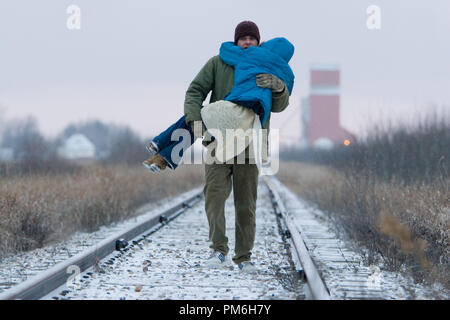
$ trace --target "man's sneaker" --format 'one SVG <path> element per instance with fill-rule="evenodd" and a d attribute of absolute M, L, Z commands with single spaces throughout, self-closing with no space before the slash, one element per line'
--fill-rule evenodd
<path fill-rule="evenodd" d="M 158 146 L 154 141 L 150 141 L 147 145 L 146 148 L 148 152 L 149 152 L 151 156 L 155 156 L 158 152 L 159 150 Z"/>
<path fill-rule="evenodd" d="M 221 267 L 228 266 L 228 261 L 227 256 L 220 252 L 211 249 L 210 255 L 206 262 L 204 266 L 208 268 L 216 268 Z"/>
<path fill-rule="evenodd" d="M 258 270 L 255 266 L 253 262 L 247 261 L 245 261 L 238 264 L 238 269 L 242 272 L 251 274 L 254 273 L 258 272 Z"/>

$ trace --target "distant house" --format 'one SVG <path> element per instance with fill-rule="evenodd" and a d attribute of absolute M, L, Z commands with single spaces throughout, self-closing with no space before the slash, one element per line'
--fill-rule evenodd
<path fill-rule="evenodd" d="M 91 159 L 95 159 L 95 150 L 96 152 L 95 146 L 87 137 L 82 134 L 77 133 L 71 136 L 64 141 L 62 146 L 58 150 L 58 155 L 63 158 L 72 160 Z"/>
<path fill-rule="evenodd" d="M 0 147 L 0 162 L 12 162 L 14 158 L 14 150 L 11 148 L 4 148 Z"/>

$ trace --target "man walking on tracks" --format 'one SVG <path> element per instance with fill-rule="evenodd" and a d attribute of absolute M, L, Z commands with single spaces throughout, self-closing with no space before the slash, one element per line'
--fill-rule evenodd
<path fill-rule="evenodd" d="M 209 258 L 205 265 L 209 267 L 219 267 L 228 264 L 227 254 L 229 253 L 228 240 L 226 236 L 225 209 L 225 203 L 233 187 L 234 193 L 236 237 L 235 254 L 232 259 L 241 271 L 251 273 L 257 270 L 251 261 L 251 252 L 254 245 L 256 226 L 255 220 L 258 179 L 258 166 L 250 161 L 248 146 L 245 150 L 245 163 L 238 164 L 237 157 L 233 158 L 233 162 L 205 164 L 205 176 L 206 180 L 204 189 L 205 207 L 209 225 L 209 238 L 212 243 L 210 247 L 211 253 Z M 202 121 L 201 112 L 202 104 L 211 90 L 210 103 L 225 99 L 232 89 L 234 82 L 234 67 L 227 64 L 218 55 L 210 58 L 191 83 L 186 93 L 184 108 L 186 124 L 194 128 L 195 121 Z M 288 106 L 290 93 L 283 81 L 271 74 L 259 74 L 255 80 L 258 87 L 271 89 L 271 112 L 281 112 Z M 260 45 L 260 34 L 257 25 L 250 21 L 243 21 L 235 28 L 234 44 L 243 49 Z M 261 128 L 269 129 L 270 116 Z M 193 129 L 194 134 L 200 137 L 204 134 Z"/>

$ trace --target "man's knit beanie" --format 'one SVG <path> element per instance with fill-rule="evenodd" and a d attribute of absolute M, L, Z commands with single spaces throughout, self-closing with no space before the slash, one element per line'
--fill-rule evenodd
<path fill-rule="evenodd" d="M 250 21 L 244 21 L 240 23 L 236 26 L 235 32 L 234 43 L 237 44 L 238 39 L 241 37 L 248 36 L 252 36 L 256 38 L 259 45 L 260 39 L 260 35 L 259 30 L 257 26 L 254 22 Z"/>

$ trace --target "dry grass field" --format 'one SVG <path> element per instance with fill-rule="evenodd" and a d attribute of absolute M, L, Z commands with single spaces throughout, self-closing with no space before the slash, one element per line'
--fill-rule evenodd
<path fill-rule="evenodd" d="M 393 181 L 387 182 L 364 172 L 341 171 L 325 166 L 295 162 L 285 162 L 280 165 L 279 179 L 301 197 L 329 214 L 340 230 L 354 242 L 368 249 L 361 252 L 368 263 L 376 262 L 381 259 L 387 269 L 394 271 L 408 271 L 419 281 L 438 281 L 450 289 L 450 189 L 448 183 L 438 179 L 430 184 L 421 183 L 406 185 Z"/>
<path fill-rule="evenodd" d="M 120 165 L 103 166 L 89 165 L 75 172 L 70 173 L 0 177 L 0 254 L 29 250 L 40 247 L 52 241 L 56 241 L 64 238 L 76 231 L 93 231 L 104 225 L 127 218 L 133 215 L 139 207 L 147 203 L 176 195 L 202 185 L 204 177 L 202 166 L 195 165 L 183 166 L 174 171 L 168 169 L 159 174 L 155 174 L 148 171 L 143 167 Z"/>

